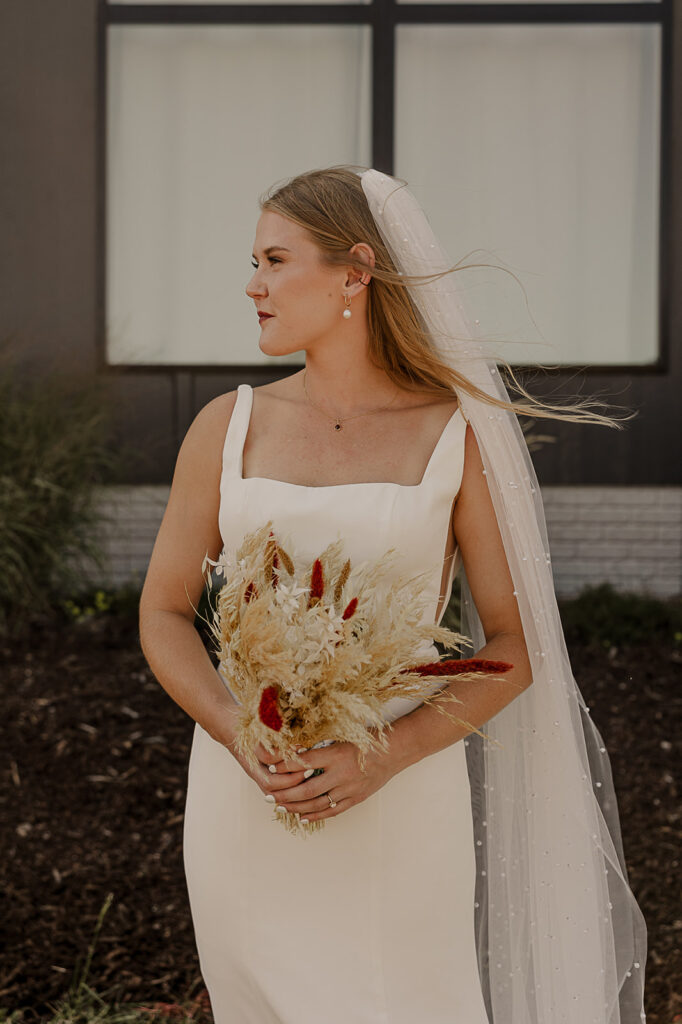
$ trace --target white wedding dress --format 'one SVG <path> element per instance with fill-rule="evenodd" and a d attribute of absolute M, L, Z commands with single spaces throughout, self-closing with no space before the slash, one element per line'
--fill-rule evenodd
<path fill-rule="evenodd" d="M 469 783 L 464 745 L 461 741 L 403 770 L 367 800 L 328 820 L 322 830 L 304 838 L 290 834 L 274 818 L 272 807 L 232 755 L 196 724 L 190 758 L 184 833 L 184 866 L 201 970 L 210 996 L 216 1024 L 488 1024 L 479 975 L 474 936 L 475 853 Z M 252 387 L 242 383 L 226 435 L 221 483 L 220 530 L 226 550 L 236 550 L 245 534 L 271 520 L 284 547 L 311 562 L 330 542 L 342 537 L 354 565 L 379 557 L 390 547 L 397 548 L 396 575 L 432 571 L 430 616 L 443 615 L 459 555 L 446 558 L 452 504 L 462 479 L 466 422 L 459 407 L 447 423 L 418 486 L 373 482 L 314 487 L 242 475 L 242 455 L 253 399 Z M 415 708 L 415 703 L 397 699 L 386 709 L 392 719 Z M 437 651 L 429 645 L 425 658 Z"/>

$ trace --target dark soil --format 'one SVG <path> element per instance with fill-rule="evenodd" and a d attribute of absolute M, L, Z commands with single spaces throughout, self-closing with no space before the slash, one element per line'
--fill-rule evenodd
<path fill-rule="evenodd" d="M 97 991 L 122 1001 L 171 1002 L 200 996 L 204 988 L 199 969 L 183 871 L 182 836 L 186 775 L 193 723 L 152 678 L 139 649 L 134 621 L 103 616 L 90 622 L 37 631 L 29 642 L 0 644 L 0 664 L 4 710 L 0 726 L 1 808 L 0 883 L 6 898 L 0 925 L 0 1009 L 26 1008 L 26 1020 L 46 1019 L 87 952 L 98 916 L 109 891 L 114 896 L 98 937 L 87 982 Z M 649 932 L 646 1001 L 649 1024 L 667 1024 L 682 1019 L 682 913 L 678 904 L 680 820 L 675 766 L 682 655 L 671 647 L 589 648 L 569 645 L 574 673 L 611 756 L 631 885 L 646 918 Z"/>

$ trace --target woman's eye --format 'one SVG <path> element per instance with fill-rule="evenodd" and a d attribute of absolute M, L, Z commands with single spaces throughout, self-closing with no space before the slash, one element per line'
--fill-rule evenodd
<path fill-rule="evenodd" d="M 273 256 L 266 257 L 271 264 L 276 263 L 281 263 L 282 260 Z M 256 260 L 251 260 L 251 265 L 254 269 L 258 269 L 259 264 Z"/>

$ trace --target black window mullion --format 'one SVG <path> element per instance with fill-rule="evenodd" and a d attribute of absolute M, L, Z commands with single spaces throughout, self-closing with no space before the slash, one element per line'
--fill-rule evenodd
<path fill-rule="evenodd" d="M 658 247 L 658 312 L 659 318 L 658 329 L 659 349 L 657 359 L 657 366 L 667 371 L 670 365 L 671 351 L 672 279 L 671 274 L 673 255 L 673 228 L 671 214 L 674 206 L 673 197 L 672 163 L 673 123 L 672 97 L 673 85 L 673 49 L 672 0 L 662 0 L 661 6 L 661 45 L 660 96 L 659 200 Z"/>
<path fill-rule="evenodd" d="M 146 25 L 225 25 L 241 24 L 272 25 L 364 24 L 372 20 L 372 4 L 308 4 L 304 3 L 288 4 L 235 3 L 210 5 L 166 4 L 117 4 L 107 6 L 107 20 L 109 24 Z"/>
<path fill-rule="evenodd" d="M 374 0 L 372 6 L 374 15 L 372 34 L 372 167 L 392 176 L 394 165 L 395 113 L 395 43 L 396 11 L 397 5 L 394 0 Z"/>
<path fill-rule="evenodd" d="M 402 3 L 397 5 L 398 21 L 406 23 L 443 24 L 461 23 L 468 24 L 560 24 L 637 23 L 660 22 L 662 18 L 662 9 L 667 0 L 657 3 L 514 3 L 509 4 L 491 3 Z"/>
<path fill-rule="evenodd" d="M 107 24 L 227 24 L 244 22 L 277 24 L 290 23 L 343 23 L 351 21 L 365 23 L 371 20 L 378 26 L 383 20 L 390 24 L 419 21 L 450 23 L 454 22 L 495 24 L 514 23 L 606 23 L 661 22 L 667 20 L 666 9 L 670 7 L 670 1 L 623 3 L 484 3 L 397 3 L 393 0 L 371 0 L 371 3 L 227 3 L 205 4 L 171 3 L 140 3 L 104 4 Z"/>

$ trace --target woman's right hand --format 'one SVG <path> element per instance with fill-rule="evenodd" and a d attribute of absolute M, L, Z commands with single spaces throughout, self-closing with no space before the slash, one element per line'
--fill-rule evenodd
<path fill-rule="evenodd" d="M 277 791 L 298 785 L 312 774 L 313 768 L 298 768 L 294 761 L 288 766 L 293 770 L 283 771 L 281 755 L 268 752 L 262 745 L 258 744 L 254 751 L 258 760 L 258 765 L 254 768 L 232 748 L 232 753 L 248 775 L 254 780 L 261 790 L 267 802 L 277 806 Z M 279 764 L 276 773 L 271 772 L 269 765 Z"/>
<path fill-rule="evenodd" d="M 258 743 L 254 752 L 258 760 L 258 764 L 254 766 L 238 751 L 236 741 L 239 707 L 238 703 L 230 697 L 228 705 L 224 707 L 218 722 L 214 721 L 211 736 L 222 744 L 242 767 L 249 777 L 253 779 L 267 802 L 276 806 L 276 796 L 278 792 L 305 780 L 313 770 L 306 767 L 300 768 L 294 761 L 286 765 L 280 754 L 271 754 L 264 747 L 262 743 Z M 270 771 L 269 765 L 279 765 L 276 773 Z"/>

